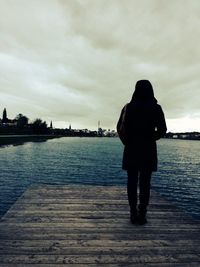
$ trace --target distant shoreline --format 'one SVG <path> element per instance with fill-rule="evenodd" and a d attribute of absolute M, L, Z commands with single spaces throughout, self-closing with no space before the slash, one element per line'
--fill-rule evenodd
<path fill-rule="evenodd" d="M 91 138 L 95 137 L 98 138 L 103 138 L 107 137 L 108 138 L 112 138 L 110 137 L 104 136 L 106 137 L 98 136 L 76 136 L 58 135 L 54 135 L 42 134 L 40 135 L 0 135 L 0 148 L 5 146 L 12 145 L 21 145 L 27 142 L 43 142 L 48 140 L 51 139 L 65 137 L 70 137 L 68 138 L 74 137 L 78 137 L 82 138 L 86 137 Z"/>
<path fill-rule="evenodd" d="M 10 145 L 19 145 L 23 144 L 27 142 L 43 142 L 48 140 L 51 139 L 65 137 L 80 137 L 82 138 L 87 136 L 75 136 L 57 135 L 52 135 L 44 134 L 42 135 L 0 135 L 0 147 L 2 147 Z M 182 138 L 178 137 L 178 138 L 169 137 L 165 137 L 162 139 L 178 140 L 199 141 L 199 139 L 190 139 Z M 91 136 L 89 138 L 95 137 L 106 138 L 104 137 L 110 138 L 112 137 L 102 136 Z M 116 138 L 115 136 L 114 138 Z"/>

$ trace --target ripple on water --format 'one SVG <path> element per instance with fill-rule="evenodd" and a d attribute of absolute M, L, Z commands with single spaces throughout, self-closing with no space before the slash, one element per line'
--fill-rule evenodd
<path fill-rule="evenodd" d="M 0 162 L 1 166 L 0 181 L 0 215 L 4 214 L 13 202 L 21 195 L 24 190 L 32 184 L 68 184 L 75 183 L 101 185 L 126 185 L 126 172 L 121 170 L 121 164 L 123 147 L 118 138 L 69 138 L 64 138 L 54 139 L 41 143 L 29 143 L 19 146 L 13 146 L 5 147 L 0 149 Z M 173 140 L 163 139 L 158 142 L 158 149 L 159 165 L 158 172 L 154 173 L 152 179 L 152 187 L 158 191 L 164 196 L 174 201 L 179 206 L 200 219 L 200 161 L 199 157 L 200 147 L 200 141 Z"/>

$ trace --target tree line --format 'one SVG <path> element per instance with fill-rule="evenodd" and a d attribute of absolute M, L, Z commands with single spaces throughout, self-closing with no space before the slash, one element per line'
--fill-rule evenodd
<path fill-rule="evenodd" d="M 7 118 L 7 115 L 4 111 L 3 116 L 3 117 L 0 124 L 0 134 L 47 134 L 51 133 L 51 130 L 47 125 L 46 121 L 42 121 L 42 119 L 38 118 L 36 118 L 33 122 L 29 123 L 29 118 L 21 113 L 16 116 L 15 119 L 11 120 Z"/>

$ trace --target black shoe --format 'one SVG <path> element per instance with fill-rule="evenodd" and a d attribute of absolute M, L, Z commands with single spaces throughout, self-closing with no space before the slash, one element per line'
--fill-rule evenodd
<path fill-rule="evenodd" d="M 137 217 L 137 221 L 139 225 L 143 225 L 147 223 L 147 220 L 145 216 L 144 215 L 140 215 Z"/>
<path fill-rule="evenodd" d="M 131 212 L 130 216 L 130 220 L 132 224 L 135 224 L 137 221 L 137 216 L 138 218 L 137 214 L 137 210 L 133 212 Z"/>
<path fill-rule="evenodd" d="M 137 221 L 137 216 L 134 216 L 132 213 L 130 216 L 130 220 L 132 224 L 135 224 Z"/>

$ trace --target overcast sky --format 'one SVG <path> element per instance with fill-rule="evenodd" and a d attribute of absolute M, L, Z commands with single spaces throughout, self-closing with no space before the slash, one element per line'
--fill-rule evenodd
<path fill-rule="evenodd" d="M 66 128 L 71 123 L 73 128 L 83 128 L 96 129 L 98 120 L 100 120 L 102 128 L 114 129 L 123 105 L 129 101 L 132 95 L 136 81 L 140 79 L 149 79 L 154 87 L 155 95 L 164 110 L 168 126 L 168 131 L 200 130 L 200 4 L 200 0 L 125 0 L 29 0 L 0 0 L 0 114 L 6 106 L 8 118 L 13 118 L 20 113 L 25 115 L 31 120 L 40 117 L 48 123 L 52 120 L 54 126 Z"/>

